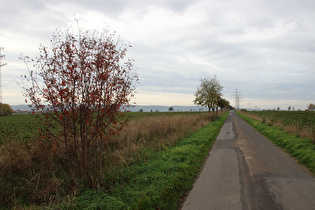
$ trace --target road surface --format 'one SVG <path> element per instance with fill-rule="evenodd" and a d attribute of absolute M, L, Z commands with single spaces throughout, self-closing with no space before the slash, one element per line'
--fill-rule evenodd
<path fill-rule="evenodd" d="M 264 210 L 288 209 L 297 210 L 315 210 L 315 178 L 309 171 L 299 164 L 292 158 L 270 142 L 244 121 L 233 112 L 230 113 L 215 142 L 205 163 L 204 167 L 182 207 L 185 210 L 211 209 L 226 210 L 231 209 L 240 210 L 249 210 L 253 209 Z"/>

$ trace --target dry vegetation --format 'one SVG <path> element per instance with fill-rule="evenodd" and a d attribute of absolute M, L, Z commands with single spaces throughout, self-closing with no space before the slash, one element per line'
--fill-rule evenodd
<path fill-rule="evenodd" d="M 77 189 L 73 189 L 73 186 L 64 167 L 66 160 L 59 158 L 63 156 L 58 154 L 59 150 L 55 155 L 52 151 L 54 146 L 48 144 L 39 136 L 35 135 L 33 140 L 23 141 L 13 141 L 0 145 L 0 202 L 6 203 L 19 202 L 25 203 L 25 201 L 39 203 L 49 203 L 58 201 L 62 197 L 67 196 L 70 192 L 75 193 Z M 116 168 L 122 165 L 127 165 L 133 162 L 144 159 L 143 150 L 159 150 L 172 145 L 179 140 L 196 131 L 210 122 L 215 118 L 207 113 L 201 113 L 199 114 L 189 114 L 145 116 L 135 118 L 125 127 L 121 133 L 108 142 L 107 151 L 104 151 L 103 156 L 106 164 L 105 166 L 107 177 Z"/>
<path fill-rule="evenodd" d="M 203 114 L 193 115 L 180 115 L 170 116 L 168 115 L 143 117 L 132 120 L 114 140 L 109 143 L 108 152 L 104 155 L 112 161 L 110 165 L 115 167 L 120 164 L 127 164 L 140 158 L 141 150 L 147 148 L 152 148 L 156 150 L 173 144 L 180 139 L 185 137 L 209 123 L 215 116 L 209 116 L 208 112 Z"/>

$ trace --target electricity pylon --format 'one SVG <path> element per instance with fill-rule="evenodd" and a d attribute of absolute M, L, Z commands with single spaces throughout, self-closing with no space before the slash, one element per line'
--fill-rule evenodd
<path fill-rule="evenodd" d="M 240 107 L 239 106 L 239 101 L 241 97 L 241 94 L 237 91 L 237 87 L 236 86 L 236 91 L 232 93 L 234 94 L 231 96 L 235 97 L 235 108 L 237 111 Z"/>

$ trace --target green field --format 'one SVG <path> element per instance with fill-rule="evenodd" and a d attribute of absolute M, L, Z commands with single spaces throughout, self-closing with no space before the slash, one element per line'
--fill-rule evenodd
<path fill-rule="evenodd" d="M 308 138 L 315 142 L 315 112 L 311 111 L 252 111 L 248 112 L 242 112 L 243 114 L 254 118 L 264 123 L 275 126 L 280 127 L 288 132 L 288 133 L 296 135 L 297 137 L 301 137 Z"/>
<path fill-rule="evenodd" d="M 309 111 L 254 111 L 249 113 L 260 117 L 264 117 L 269 119 L 272 121 L 280 121 L 284 124 L 282 125 L 291 126 L 296 126 L 299 128 L 315 129 L 315 112 Z"/>
<path fill-rule="evenodd" d="M 1 116 L 0 119 L 0 145 L 2 145 L 11 141 L 27 141 L 34 137 L 37 134 L 40 127 L 35 119 L 35 117 L 29 114 L 24 114 L 22 115 Z"/>
<path fill-rule="evenodd" d="M 34 138 L 37 133 L 38 135 L 38 131 L 41 127 L 41 124 L 37 121 L 33 115 L 29 114 L 19 114 L 21 115 L 1 116 L 0 119 L 0 145 L 2 145 L 12 141 L 26 142 Z M 192 115 L 200 115 L 200 112 L 131 112 L 127 114 L 130 115 L 132 120 L 145 117 L 164 116 Z"/>

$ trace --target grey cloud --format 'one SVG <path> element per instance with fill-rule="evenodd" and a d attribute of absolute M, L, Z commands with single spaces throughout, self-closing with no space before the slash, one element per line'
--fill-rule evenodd
<path fill-rule="evenodd" d="M 9 12 L 0 7 L 1 16 L 0 25 L 4 30 L 0 32 L 0 37 L 9 32 L 15 34 L 25 34 L 25 37 L 34 37 L 40 40 L 50 40 L 53 28 L 60 28 L 69 22 L 69 13 L 57 8 L 62 5 L 69 5 L 71 13 L 76 12 L 83 16 L 87 12 L 92 15 L 94 11 L 121 25 L 117 32 L 121 33 L 119 29 L 124 30 L 124 38 L 132 41 L 133 48 L 127 54 L 136 59 L 135 64 L 138 68 L 140 81 L 139 88 L 151 92 L 180 93 L 193 94 L 201 77 L 217 75 L 224 87 L 223 91 L 226 98 L 230 97 L 237 86 L 244 98 L 285 99 L 314 100 L 315 93 L 310 90 L 315 88 L 314 76 L 315 72 L 315 39 L 314 35 L 315 31 L 314 17 L 315 1 L 309 0 L 296 1 L 292 0 L 269 1 L 265 0 L 253 1 L 240 1 L 176 0 L 172 1 L 166 0 L 147 1 L 137 0 L 131 1 L 127 0 L 85 1 L 78 0 L 62 1 L 16 1 L 1 2 Z M 161 23 L 159 19 L 169 14 L 168 19 L 171 23 Z M 150 16 L 155 8 L 161 9 L 161 13 L 154 14 L 154 19 Z M 131 15 L 132 19 L 124 18 L 125 14 Z"/>
<path fill-rule="evenodd" d="M 178 12 L 182 12 L 186 10 L 189 6 L 193 5 L 196 1 L 197 0 L 170 0 L 172 1 L 166 0 L 159 0 L 155 2 L 158 4 L 164 5 L 164 7 L 169 8 L 170 8 L 174 11 Z"/>
<path fill-rule="evenodd" d="M 176 12 L 183 12 L 188 7 L 196 1 L 189 0 L 155 0 L 151 1 L 135 0 L 132 1 L 128 0 L 94 0 L 90 1 L 78 0 L 69 0 L 68 3 L 70 2 L 75 5 L 79 5 L 85 7 L 86 9 L 90 9 L 104 14 L 115 18 L 119 17 L 120 14 L 125 11 L 130 11 L 137 10 L 141 13 L 146 13 L 149 6 L 153 6 L 158 7 L 170 9 Z M 62 1 L 56 1 L 59 2 L 64 2 Z"/>

